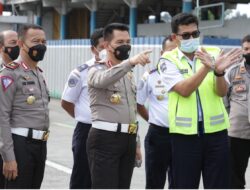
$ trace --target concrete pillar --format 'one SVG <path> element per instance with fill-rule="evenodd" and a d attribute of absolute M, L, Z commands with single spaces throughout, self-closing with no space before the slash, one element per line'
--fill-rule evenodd
<path fill-rule="evenodd" d="M 37 8 L 36 12 L 37 10 L 36 19 L 36 24 L 41 26 L 42 24 L 42 6 L 40 3 L 37 7 Z"/>
<path fill-rule="evenodd" d="M 133 0 L 129 1 L 130 0 L 124 0 L 126 4 L 130 7 L 129 19 L 129 23 L 130 35 L 132 37 L 136 37 L 137 35 L 137 4 L 138 4 L 137 0 Z"/>
<path fill-rule="evenodd" d="M 67 4 L 66 0 L 62 0 L 62 4 L 60 18 L 60 39 L 62 40 L 66 38 L 66 34 L 67 20 L 67 15 L 66 17 L 67 11 Z"/>
<path fill-rule="evenodd" d="M 95 31 L 96 27 L 96 18 L 97 4 L 97 0 L 93 0 L 89 3 L 86 3 L 84 4 L 88 9 L 90 12 L 90 35 Z"/>
<path fill-rule="evenodd" d="M 136 37 L 137 35 L 137 4 L 136 0 L 132 0 L 130 8 L 130 16 L 129 20 L 130 34 L 131 37 Z"/>
<path fill-rule="evenodd" d="M 90 24 L 90 35 L 95 31 L 96 27 L 96 11 L 94 10 L 91 11 Z"/>
<path fill-rule="evenodd" d="M 192 11 L 192 0 L 181 0 L 183 1 L 182 8 L 182 12 L 189 13 L 193 12 Z"/>

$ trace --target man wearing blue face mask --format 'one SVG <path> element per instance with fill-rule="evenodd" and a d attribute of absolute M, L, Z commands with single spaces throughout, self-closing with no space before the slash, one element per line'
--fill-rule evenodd
<path fill-rule="evenodd" d="M 173 35 L 172 36 L 176 41 L 178 47 L 170 52 L 164 53 L 158 67 L 168 92 L 169 103 L 168 107 L 169 113 L 169 128 L 172 140 L 172 152 L 173 188 L 191 188 L 195 189 L 199 188 L 200 177 L 202 173 L 203 178 L 204 188 L 229 188 L 229 150 L 227 134 L 227 129 L 229 126 L 228 116 L 223 104 L 222 97 L 227 93 L 227 84 L 224 78 L 224 70 L 237 61 L 241 51 L 237 49 L 229 52 L 227 54 L 221 53 L 220 49 L 215 47 L 199 47 L 200 43 L 200 32 L 198 28 L 198 20 L 196 16 L 186 13 L 182 13 L 174 16 L 171 23 Z"/>

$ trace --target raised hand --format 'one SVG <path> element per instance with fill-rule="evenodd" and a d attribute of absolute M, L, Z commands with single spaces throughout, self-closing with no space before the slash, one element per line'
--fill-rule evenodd
<path fill-rule="evenodd" d="M 223 50 L 217 58 L 216 57 L 215 64 L 215 71 L 218 73 L 222 73 L 228 68 L 232 65 L 238 63 L 242 60 L 241 55 L 242 57 L 242 50 L 238 48 L 235 48 L 229 51 L 230 52 L 224 53 Z"/>
<path fill-rule="evenodd" d="M 129 59 L 130 63 L 133 65 L 141 64 L 143 66 L 146 64 L 150 63 L 149 54 L 153 51 L 151 50 L 146 50 L 136 55 Z"/>
<path fill-rule="evenodd" d="M 206 66 L 208 68 L 214 69 L 213 68 L 213 63 L 214 61 L 210 54 L 206 52 L 208 51 L 204 50 L 206 49 L 202 47 L 201 50 L 202 51 L 196 51 L 195 54 L 196 58 L 200 59 L 202 64 Z"/>

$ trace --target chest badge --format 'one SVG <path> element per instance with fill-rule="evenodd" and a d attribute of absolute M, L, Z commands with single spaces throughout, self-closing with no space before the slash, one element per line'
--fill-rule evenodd
<path fill-rule="evenodd" d="M 28 104 L 30 105 L 34 103 L 36 99 L 35 96 L 31 95 L 29 96 L 28 97 L 26 101 L 27 103 Z"/>
<path fill-rule="evenodd" d="M 158 95 L 156 96 L 157 100 L 162 101 L 164 99 L 164 95 Z"/>
<path fill-rule="evenodd" d="M 121 95 L 117 93 L 113 93 L 115 94 L 112 94 L 110 98 L 110 102 L 113 104 L 119 104 L 121 101 Z"/>
<path fill-rule="evenodd" d="M 240 73 L 242 74 L 246 73 L 246 68 L 243 66 L 241 66 L 240 69 Z"/>

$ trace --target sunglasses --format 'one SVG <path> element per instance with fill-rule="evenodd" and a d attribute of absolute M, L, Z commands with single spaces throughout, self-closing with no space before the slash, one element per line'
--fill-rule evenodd
<path fill-rule="evenodd" d="M 200 31 L 198 30 L 194 31 L 192 33 L 188 33 L 178 34 L 176 35 L 183 36 L 181 37 L 185 40 L 190 39 L 191 35 L 193 38 L 198 38 L 200 35 Z"/>

